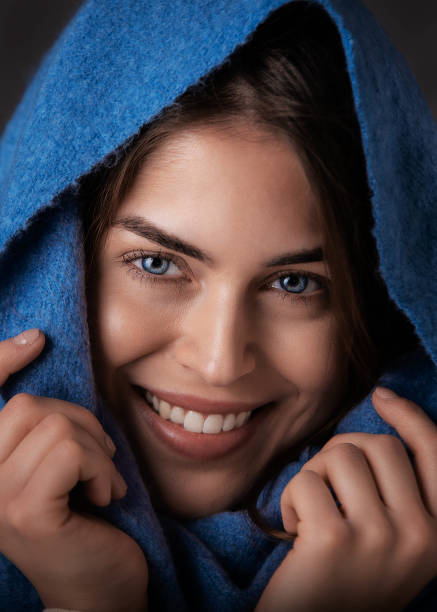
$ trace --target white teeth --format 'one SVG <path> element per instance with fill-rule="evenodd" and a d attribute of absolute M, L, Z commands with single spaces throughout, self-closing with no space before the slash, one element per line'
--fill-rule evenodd
<path fill-rule="evenodd" d="M 209 415 L 205 420 L 203 426 L 203 433 L 212 434 L 219 434 L 222 429 L 224 419 L 222 415 Z"/>
<path fill-rule="evenodd" d="M 185 418 L 183 424 L 185 429 L 192 432 L 197 433 L 201 433 L 204 425 L 204 417 L 199 413 L 190 410 L 186 413 Z"/>
<path fill-rule="evenodd" d="M 223 431 L 229 431 L 233 429 L 234 428 L 236 419 L 235 414 L 230 413 L 225 416 L 223 424 Z"/>
<path fill-rule="evenodd" d="M 222 432 L 227 432 L 240 427 L 247 423 L 251 415 L 251 411 L 242 412 L 237 414 L 230 413 L 224 416 L 219 414 L 212 414 L 207 416 L 193 410 L 185 410 L 178 406 L 171 406 L 168 402 L 159 399 L 148 391 L 144 394 L 147 401 L 162 418 L 183 426 L 186 430 L 194 433 L 215 434 Z"/>
<path fill-rule="evenodd" d="M 250 414 L 250 412 L 240 412 L 236 417 L 235 423 L 235 427 L 238 428 L 245 424 L 247 421 Z"/>
<path fill-rule="evenodd" d="M 159 407 L 159 413 L 161 417 L 167 420 L 170 419 L 171 411 L 171 405 L 167 402 L 163 400 L 160 400 Z"/>
<path fill-rule="evenodd" d="M 185 413 L 183 409 L 182 408 L 178 406 L 174 406 L 171 411 L 170 416 L 170 420 L 174 423 L 179 424 L 183 424 L 184 422 L 185 417 Z"/>

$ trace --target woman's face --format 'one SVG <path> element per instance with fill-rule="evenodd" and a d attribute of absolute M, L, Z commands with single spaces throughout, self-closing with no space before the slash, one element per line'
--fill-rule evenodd
<path fill-rule="evenodd" d="M 103 396 L 123 426 L 156 504 L 175 514 L 189 518 L 233 508 L 265 467 L 277 453 L 318 429 L 336 409 L 343 387 L 344 360 L 339 347 L 338 329 L 330 306 L 329 271 L 321 253 L 322 237 L 316 214 L 316 199 L 298 156 L 283 137 L 236 125 L 232 130 L 209 127 L 182 132 L 162 144 L 146 163 L 120 207 L 99 254 L 91 297 L 91 333 L 97 381 Z"/>

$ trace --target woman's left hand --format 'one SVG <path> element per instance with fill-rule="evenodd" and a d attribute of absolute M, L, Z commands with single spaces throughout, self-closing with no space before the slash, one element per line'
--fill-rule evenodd
<path fill-rule="evenodd" d="M 437 427 L 418 405 L 402 397 L 383 398 L 376 390 L 371 398 L 379 415 L 396 430 L 407 445 L 414 458 L 414 468 L 404 446 L 396 436 L 381 434 L 351 433 L 336 435 L 290 480 L 281 497 L 281 509 L 284 526 L 287 532 L 297 534 L 293 548 L 273 575 L 256 608 L 256 612 L 328 612 L 342 610 L 350 612 L 387 610 L 400 612 L 437 573 Z M 341 506 L 337 506 L 328 486 L 333 490 Z"/>

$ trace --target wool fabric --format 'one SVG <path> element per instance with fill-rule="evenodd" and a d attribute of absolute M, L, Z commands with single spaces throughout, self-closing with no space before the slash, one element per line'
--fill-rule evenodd
<path fill-rule="evenodd" d="M 150 610 L 252 611 L 268 581 L 292 544 L 273 541 L 256 528 L 242 511 L 218 513 L 201 519 L 181 521 L 155 512 L 131 449 L 119 425 L 98 398 L 92 374 L 84 281 L 83 235 L 78 192 L 80 178 L 103 165 L 114 164 L 143 125 L 211 69 L 221 64 L 283 0 L 260 0 L 91 0 L 84 2 L 43 61 L 4 132 L 0 144 L 0 339 L 8 338 L 26 328 L 37 327 L 47 336 L 46 348 L 37 360 L 10 378 L 1 390 L 0 407 L 19 391 L 75 402 L 95 413 L 118 447 L 114 462 L 128 484 L 127 496 L 104 507 L 91 510 L 127 533 L 139 543 L 148 559 Z M 403 358 L 378 381 L 419 404 L 433 419 L 437 421 L 437 133 L 433 117 L 405 63 L 369 12 L 356 0 L 318 0 L 336 24 L 342 39 L 364 146 L 375 221 L 374 233 L 380 258 L 380 271 L 392 299 L 414 324 L 423 348 Z M 9 560 L 0 554 L 0 609 L 6 612 L 40 611 L 43 606 L 34 587 Z M 395 433 L 376 413 L 368 396 L 340 422 L 336 432 Z M 308 446 L 298 460 L 288 465 L 278 477 L 270 496 L 261 495 L 270 524 L 281 528 L 279 498 L 286 483 L 318 449 Z M 437 609 L 437 585 L 433 580 L 407 608 L 415 612 Z"/>

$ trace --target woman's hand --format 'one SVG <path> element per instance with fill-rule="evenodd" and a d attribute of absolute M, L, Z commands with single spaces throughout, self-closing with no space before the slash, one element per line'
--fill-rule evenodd
<path fill-rule="evenodd" d="M 113 500 L 125 496 L 127 486 L 112 461 L 115 450 L 95 416 L 83 407 L 64 401 L 21 393 L 11 398 L 0 412 L 0 550 L 34 585 L 46 607 L 72 608 L 87 612 L 132 612 L 146 609 L 148 575 L 147 564 L 141 548 L 132 538 L 108 523 L 91 515 L 73 512 L 69 505 L 69 493 L 79 481 L 83 481 L 85 494 L 96 506 L 106 506 Z M 44 335 L 32 329 L 27 341 L 23 335 L 0 342 L 0 385 L 4 384 L 9 375 L 21 369 L 39 355 L 44 345 Z"/>
<path fill-rule="evenodd" d="M 270 580 L 256 608 L 257 612 L 332 612 L 340 610 L 351 612 L 388 610 L 401 611 L 437 573 L 437 427 L 418 405 L 397 395 L 385 398 L 376 391 L 371 395 L 374 406 L 383 419 L 395 428 L 414 456 L 414 469 L 403 445 L 395 436 L 378 434 L 352 433 L 336 435 L 290 480 L 281 497 L 281 510 L 285 530 L 296 535 L 294 546 Z M 342 506 L 338 507 L 328 487 L 332 488 Z"/>

